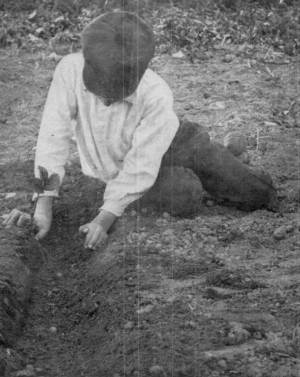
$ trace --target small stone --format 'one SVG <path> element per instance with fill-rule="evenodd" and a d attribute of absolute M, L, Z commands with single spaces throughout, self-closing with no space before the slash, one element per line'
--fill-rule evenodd
<path fill-rule="evenodd" d="M 34 377 L 35 375 L 34 367 L 31 365 L 27 365 L 25 369 L 21 370 L 16 373 L 16 377 Z"/>
<path fill-rule="evenodd" d="M 11 193 L 6 193 L 5 198 L 6 199 L 11 199 L 15 197 L 16 195 L 16 193 L 14 192 L 9 192 Z"/>
<path fill-rule="evenodd" d="M 287 225 L 286 228 L 286 232 L 289 233 L 293 232 L 294 231 L 294 227 L 291 223 L 290 225 Z"/>
<path fill-rule="evenodd" d="M 226 104 L 225 103 L 221 101 L 217 101 L 217 102 L 212 103 L 209 105 L 209 109 L 214 110 L 224 110 L 226 108 Z"/>
<path fill-rule="evenodd" d="M 227 364 L 225 360 L 224 359 L 220 359 L 217 363 L 220 368 L 225 369 L 227 368 Z"/>
<path fill-rule="evenodd" d="M 52 333 L 57 333 L 57 327 L 53 326 L 49 328 L 49 331 Z"/>
<path fill-rule="evenodd" d="M 57 272 L 56 275 L 58 278 L 62 278 L 63 276 L 64 275 L 60 272 Z"/>
<path fill-rule="evenodd" d="M 206 202 L 206 206 L 209 207 L 215 206 L 214 205 L 214 201 L 212 200 L 207 200 Z"/>
<path fill-rule="evenodd" d="M 238 157 L 239 160 L 244 164 L 248 165 L 250 162 L 250 156 L 248 152 L 246 152 L 248 151 L 244 152 L 239 156 Z"/>
<path fill-rule="evenodd" d="M 281 240 L 285 238 L 287 233 L 286 227 L 284 226 L 282 226 L 278 228 L 274 231 L 273 235 L 274 239 L 279 240 Z"/>
<path fill-rule="evenodd" d="M 134 322 L 133 321 L 129 321 L 124 325 L 124 329 L 129 330 L 133 328 L 134 326 Z"/>
<path fill-rule="evenodd" d="M 188 328 L 194 329 L 198 326 L 197 325 L 194 321 L 186 321 L 185 323 L 185 327 Z"/>
<path fill-rule="evenodd" d="M 247 145 L 247 141 L 246 137 L 239 132 L 228 132 L 224 138 L 224 146 L 235 156 L 239 156 L 245 152 L 246 152 Z"/>
<path fill-rule="evenodd" d="M 230 54 L 226 54 L 223 58 L 222 61 L 226 63 L 229 63 L 233 61 L 234 60 L 234 56 Z"/>
<path fill-rule="evenodd" d="M 155 365 L 151 367 L 150 367 L 149 371 L 151 375 L 152 376 L 163 377 L 165 374 L 163 367 L 159 366 L 160 365 Z"/>
<path fill-rule="evenodd" d="M 185 54 L 180 50 L 177 52 L 172 54 L 172 57 L 177 58 L 179 58 L 180 59 L 185 57 Z"/>
<path fill-rule="evenodd" d="M 237 293 L 236 292 L 236 291 L 232 289 L 227 288 L 215 287 L 208 287 L 205 292 L 205 296 L 211 299 L 225 299 L 230 298 Z"/>
<path fill-rule="evenodd" d="M 150 304 L 149 305 L 143 306 L 139 309 L 137 311 L 138 314 L 145 314 L 149 313 L 153 310 L 154 306 L 155 305 Z"/>

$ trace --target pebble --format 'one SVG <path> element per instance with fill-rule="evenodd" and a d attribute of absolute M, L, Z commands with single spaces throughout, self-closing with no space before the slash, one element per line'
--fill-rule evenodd
<path fill-rule="evenodd" d="M 198 326 L 197 325 L 194 321 L 186 321 L 185 323 L 185 327 L 188 328 L 194 329 Z"/>
<path fill-rule="evenodd" d="M 35 374 L 34 367 L 31 365 L 27 365 L 25 369 L 21 370 L 16 373 L 16 377 L 31 377 L 35 376 Z"/>
<path fill-rule="evenodd" d="M 224 359 L 220 359 L 217 363 L 220 368 L 225 369 L 227 368 L 227 364 L 225 360 Z"/>
<path fill-rule="evenodd" d="M 63 276 L 64 275 L 60 272 L 57 272 L 56 275 L 58 278 L 62 278 Z"/>
<path fill-rule="evenodd" d="M 224 146 L 235 156 L 239 156 L 245 152 L 246 152 L 247 144 L 247 140 L 245 136 L 239 132 L 234 132 L 234 131 L 226 134 L 224 138 Z"/>
<path fill-rule="evenodd" d="M 134 326 L 134 322 L 133 321 L 129 321 L 124 325 L 124 329 L 129 330 L 133 328 Z"/>
<path fill-rule="evenodd" d="M 49 331 L 52 333 L 56 333 L 57 331 L 57 327 L 53 326 L 49 328 Z"/>
<path fill-rule="evenodd" d="M 223 110 L 227 107 L 226 106 L 225 102 L 220 101 L 216 101 L 218 102 L 212 103 L 210 104 L 209 107 L 210 110 Z"/>
<path fill-rule="evenodd" d="M 286 226 L 282 226 L 278 228 L 274 231 L 273 235 L 274 239 L 278 240 L 282 240 L 286 237 L 287 233 L 287 229 Z"/>
<path fill-rule="evenodd" d="M 236 292 L 236 291 L 231 289 L 218 287 L 208 287 L 205 292 L 205 296 L 212 299 L 225 299 L 230 298 L 237 293 Z"/>
<path fill-rule="evenodd" d="M 140 314 L 145 314 L 149 313 L 153 310 L 154 306 L 154 305 L 149 304 L 149 305 L 144 306 L 137 310 L 137 313 Z"/>
<path fill-rule="evenodd" d="M 226 63 L 229 63 L 233 61 L 234 60 L 234 56 L 230 54 L 226 54 L 223 58 L 222 61 Z"/>
<path fill-rule="evenodd" d="M 161 377 L 165 376 L 164 368 L 159 365 L 155 365 L 151 367 L 150 367 L 149 371 L 152 377 L 153 376 Z"/>
<path fill-rule="evenodd" d="M 215 206 L 214 205 L 214 201 L 210 200 L 207 200 L 206 202 L 206 206 L 209 207 Z"/>
<path fill-rule="evenodd" d="M 250 156 L 248 152 L 246 152 L 248 151 L 244 152 L 239 156 L 238 157 L 239 160 L 244 164 L 248 165 L 250 162 Z"/>

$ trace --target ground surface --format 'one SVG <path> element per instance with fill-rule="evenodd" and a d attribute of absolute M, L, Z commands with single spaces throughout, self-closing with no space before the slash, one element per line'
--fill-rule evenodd
<path fill-rule="evenodd" d="M 214 50 L 198 65 L 166 56 L 156 58 L 153 66 L 168 82 L 174 91 L 176 111 L 207 126 L 212 137 L 221 140 L 227 131 L 240 130 L 247 135 L 250 164 L 265 167 L 271 174 L 281 197 L 281 213 L 258 211 L 247 213 L 216 205 L 213 201 L 207 201 L 194 219 L 181 219 L 143 209 L 137 212 L 130 209 L 118 224 L 105 250 L 94 254 L 84 250 L 77 228 L 89 220 L 101 202 L 102 187 L 96 182 L 81 176 L 74 155 L 62 192 L 62 198 L 56 205 L 54 226 L 48 238 L 39 247 L 30 239 L 30 231 L 19 246 L 19 251 L 28 265 L 36 272 L 28 315 L 22 335 L 12 350 L 6 347 L 6 361 L 9 366 L 8 376 L 78 377 L 121 376 L 185 376 L 300 377 L 300 322 L 299 155 L 300 130 L 299 117 L 299 60 L 281 55 L 270 55 L 267 51 L 251 51 L 242 48 Z M 2 93 L 0 107 L 0 193 L 0 209 L 2 214 L 17 205 L 26 206 L 31 197 L 30 179 L 39 120 L 54 65 L 43 53 L 21 54 L 16 51 L 2 51 L 0 58 L 0 85 Z M 287 226 L 280 240 L 274 238 L 274 231 L 282 226 Z M 15 192 L 15 197 L 6 200 L 4 193 Z"/>

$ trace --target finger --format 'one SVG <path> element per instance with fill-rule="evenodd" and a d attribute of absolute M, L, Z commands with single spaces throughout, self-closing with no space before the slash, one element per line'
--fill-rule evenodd
<path fill-rule="evenodd" d="M 10 227 L 10 226 L 15 224 L 18 220 L 21 214 L 21 212 L 17 210 L 13 210 L 10 215 L 10 217 L 6 220 L 6 224 L 4 224 L 8 227 Z"/>
<path fill-rule="evenodd" d="M 100 235 L 101 235 L 101 230 L 99 229 L 97 229 L 93 231 L 95 232 L 90 232 L 87 236 L 86 238 L 85 247 L 90 249 L 94 249 L 96 244 L 98 240 Z"/>
<path fill-rule="evenodd" d="M 14 216 L 15 210 L 15 209 L 13 210 L 9 213 L 1 216 L 3 219 L 3 225 L 6 225 L 12 216 L 13 214 Z"/>
<path fill-rule="evenodd" d="M 103 246 L 103 245 L 106 241 L 108 237 L 107 234 L 102 234 L 102 238 L 101 236 L 96 243 L 95 248 L 99 248 L 99 247 Z"/>
<path fill-rule="evenodd" d="M 37 240 L 41 240 L 42 239 L 46 236 L 48 232 L 47 229 L 42 228 L 42 230 L 41 228 L 35 236 L 36 241 Z"/>
<path fill-rule="evenodd" d="M 29 214 L 23 213 L 25 214 L 22 214 L 19 218 L 17 222 L 17 226 L 19 226 L 20 227 L 30 223 L 31 222 L 31 218 Z"/>
<path fill-rule="evenodd" d="M 92 239 L 91 242 L 91 244 L 93 247 L 95 249 L 100 246 L 104 244 L 107 238 L 107 234 L 102 230 L 101 229 L 100 233 L 96 239 Z"/>

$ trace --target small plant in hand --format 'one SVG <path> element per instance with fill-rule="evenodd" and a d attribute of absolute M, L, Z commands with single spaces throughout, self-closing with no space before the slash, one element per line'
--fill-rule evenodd
<path fill-rule="evenodd" d="M 33 182 L 34 190 L 38 195 L 43 194 L 47 191 L 51 191 L 55 190 L 59 188 L 60 180 L 58 174 L 53 174 L 49 176 L 47 169 L 43 167 L 39 166 L 38 165 L 38 169 L 40 173 L 40 178 L 34 178 Z"/>
<path fill-rule="evenodd" d="M 58 190 L 60 181 L 58 174 L 53 174 L 49 176 L 49 174 L 46 168 L 39 166 L 38 169 L 40 174 L 40 178 L 34 178 L 32 182 L 34 191 L 37 193 L 37 198 L 34 205 L 33 209 L 33 213 L 35 213 L 37 203 L 40 195 L 46 193 L 44 192 L 49 191 Z M 36 230 L 36 225 L 31 215 L 25 212 L 18 209 L 14 209 L 8 214 L 2 216 L 4 220 L 3 224 L 9 227 L 14 224 L 18 226 L 25 226 L 30 225 L 35 232 Z"/>

